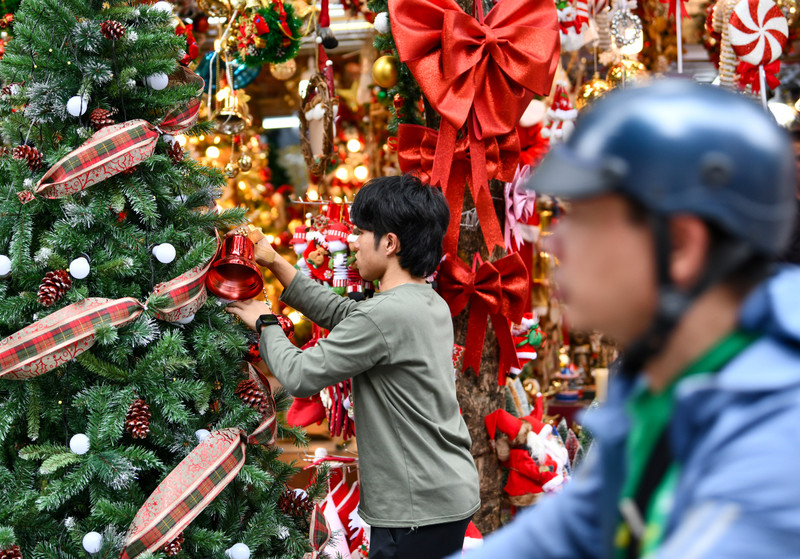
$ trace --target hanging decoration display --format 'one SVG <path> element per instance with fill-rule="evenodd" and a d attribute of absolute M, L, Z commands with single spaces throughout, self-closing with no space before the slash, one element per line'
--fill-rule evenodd
<path fill-rule="evenodd" d="M 410 4 L 389 3 L 390 20 L 400 59 L 407 64 L 429 103 L 442 117 L 430 183 L 443 187 L 451 208 L 451 223 L 445 241 L 446 252 L 456 253 L 462 205 L 456 201 L 463 196 L 464 183 L 449 182 L 459 129 L 467 125 L 473 188 L 481 229 L 488 248 L 503 246 L 503 237 L 488 190 L 488 178 L 512 181 L 519 154 L 512 158 L 508 175 L 490 175 L 486 165 L 487 141 L 506 142 L 502 137 L 514 132 L 518 121 L 535 94 L 549 94 L 558 61 L 559 29 L 555 6 L 542 3 L 533 6 L 519 0 L 505 0 L 497 4 L 484 19 L 481 3 L 476 1 L 476 18 L 465 13 L 454 1 L 410 0 Z M 495 99 L 504 99 L 502 111 L 496 106 Z"/>
<path fill-rule="evenodd" d="M 326 76 L 319 73 L 311 77 L 299 111 L 301 149 L 310 173 L 315 176 L 324 176 L 332 158 L 333 152 L 334 120 L 336 109 L 336 100 L 331 97 Z"/>

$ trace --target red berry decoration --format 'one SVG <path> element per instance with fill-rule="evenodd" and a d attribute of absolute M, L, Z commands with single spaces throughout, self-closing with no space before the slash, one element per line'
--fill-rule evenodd
<path fill-rule="evenodd" d="M 245 360 L 251 363 L 258 363 L 261 359 L 258 342 L 253 342 L 250 346 L 246 355 L 245 356 Z"/>
<path fill-rule="evenodd" d="M 27 161 L 28 167 L 32 170 L 37 170 L 42 166 L 43 158 L 42 154 L 33 146 L 22 144 L 14 148 L 12 153 L 14 159 Z"/>
<path fill-rule="evenodd" d="M 71 287 L 72 281 L 68 273 L 64 270 L 55 270 L 47 273 L 42 281 L 38 291 L 38 301 L 45 306 L 50 306 L 60 300 L 63 296 Z"/>
<path fill-rule="evenodd" d="M 125 28 L 122 23 L 112 20 L 106 20 L 100 24 L 101 31 L 103 35 L 106 39 L 113 40 L 117 40 L 124 36 L 125 32 Z"/>

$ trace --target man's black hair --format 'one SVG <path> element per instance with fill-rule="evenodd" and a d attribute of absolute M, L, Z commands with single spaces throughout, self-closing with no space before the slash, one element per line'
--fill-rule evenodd
<path fill-rule="evenodd" d="M 356 195 L 350 211 L 351 221 L 360 229 L 372 232 L 375 237 L 376 249 L 383 235 L 394 233 L 400 240 L 399 264 L 414 277 L 426 277 L 435 271 L 441 259 L 443 239 L 448 227 L 450 216 L 449 208 L 441 190 L 422 183 L 416 176 L 407 175 L 376 178 L 366 183 Z"/>

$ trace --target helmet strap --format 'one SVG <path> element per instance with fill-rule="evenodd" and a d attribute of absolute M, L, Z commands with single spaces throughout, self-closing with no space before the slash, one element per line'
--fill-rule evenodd
<path fill-rule="evenodd" d="M 727 240 L 712 247 L 702 276 L 696 284 L 688 290 L 683 290 L 672 282 L 670 271 L 671 243 L 670 226 L 670 216 L 650 213 L 648 220 L 655 239 L 658 284 L 658 299 L 655 317 L 645 333 L 626 348 L 621 364 L 621 369 L 624 374 L 634 376 L 641 372 L 647 361 L 661 352 L 683 316 L 699 297 L 709 289 L 725 280 L 739 267 L 755 255 L 755 251 L 745 243 L 734 239 Z"/>

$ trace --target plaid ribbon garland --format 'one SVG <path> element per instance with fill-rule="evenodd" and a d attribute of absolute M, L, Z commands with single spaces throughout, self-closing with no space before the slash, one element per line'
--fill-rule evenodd
<path fill-rule="evenodd" d="M 316 504 L 311 518 L 309 532 L 309 539 L 313 552 L 305 554 L 304 558 L 316 559 L 331 539 L 331 532 L 326 520 L 323 512 L 319 504 Z"/>
<path fill-rule="evenodd" d="M 149 551 L 154 552 L 176 537 L 189 525 L 238 474 L 245 462 L 247 434 L 237 428 L 230 428 L 211 433 L 163 480 L 137 513 L 128 531 L 120 559 L 133 559 Z"/>
<path fill-rule="evenodd" d="M 61 365 L 87 350 L 94 344 L 96 330 L 101 327 L 120 327 L 134 320 L 140 315 L 144 308 L 140 302 L 132 298 L 113 300 L 101 298 L 89 298 L 68 306 L 40 320 L 0 341 L 0 378 L 7 380 L 24 380 L 41 375 Z"/>
<path fill-rule="evenodd" d="M 134 120 L 106 127 L 97 132 L 78 148 L 63 158 L 47 171 L 36 185 L 35 194 L 54 199 L 73 194 L 134 167 L 152 156 L 159 137 L 162 133 L 181 134 L 196 124 L 201 103 L 199 98 L 203 89 L 203 79 L 181 66 L 169 80 L 174 83 L 196 85 L 198 95 L 186 105 L 172 110 L 165 117 L 159 127 L 144 120 Z"/>
<path fill-rule="evenodd" d="M 155 314 L 156 318 L 169 322 L 175 322 L 195 314 L 205 303 L 207 299 L 207 293 L 205 283 L 207 274 L 214 259 L 214 257 L 206 263 L 191 269 L 175 279 L 159 284 L 154 288 L 152 296 L 166 296 L 170 301 Z"/>
<path fill-rule="evenodd" d="M 259 426 L 248 436 L 248 444 L 261 444 L 269 446 L 275 443 L 277 435 L 277 408 L 269 382 L 263 374 L 257 369 L 252 364 L 248 363 L 248 371 L 250 379 L 254 381 L 265 394 L 265 401 L 260 410 L 262 416 L 262 420 Z"/>

